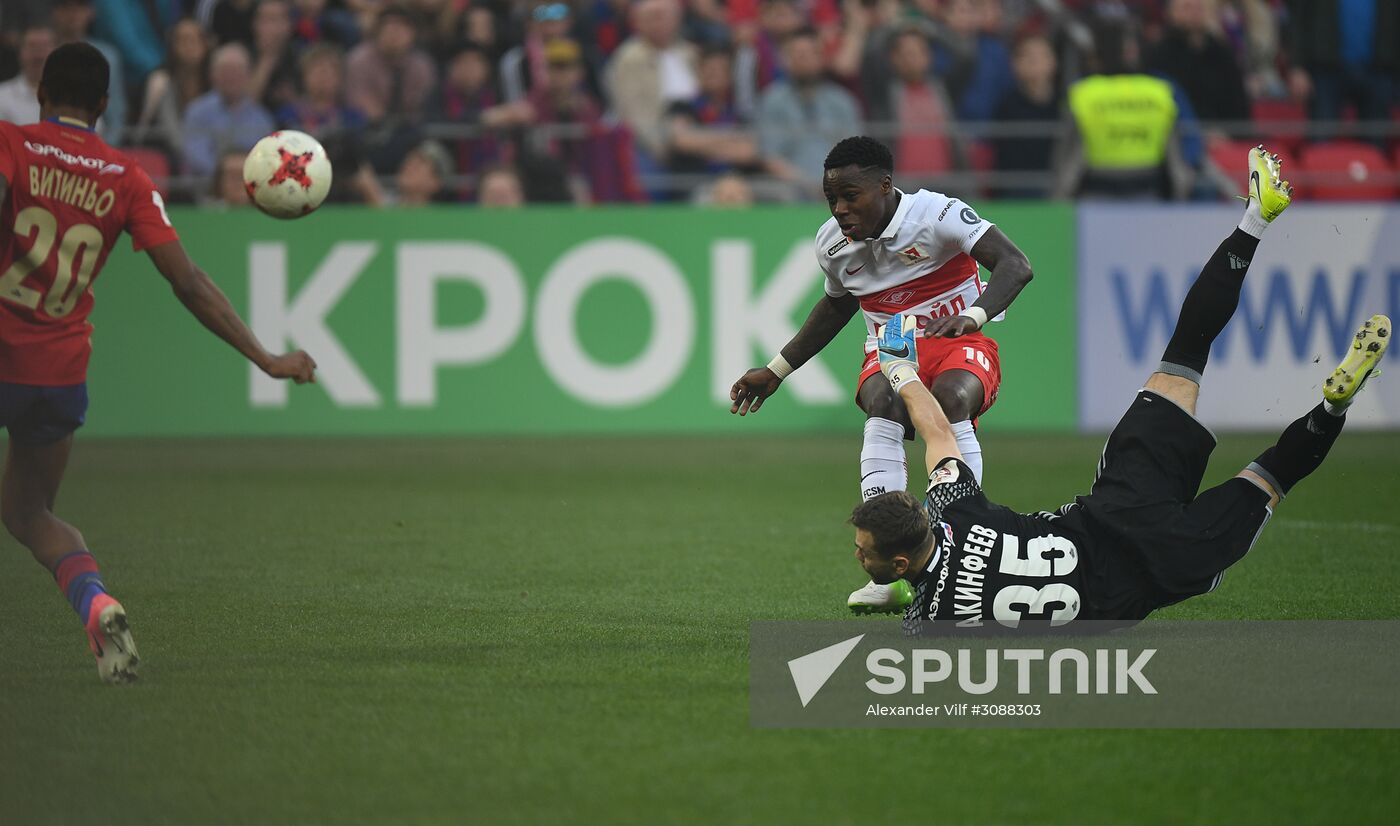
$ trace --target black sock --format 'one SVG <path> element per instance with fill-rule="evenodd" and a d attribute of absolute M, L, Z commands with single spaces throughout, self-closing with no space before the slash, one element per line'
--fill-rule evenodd
<path fill-rule="evenodd" d="M 1273 483 L 1281 495 L 1287 493 L 1296 484 L 1319 467 L 1343 428 L 1345 416 L 1330 415 L 1320 404 L 1306 415 L 1290 424 L 1283 433 L 1276 444 L 1262 453 L 1248 468 Z"/>
<path fill-rule="evenodd" d="M 1161 371 L 1183 376 L 1199 381 L 1207 362 L 1212 343 L 1225 328 L 1237 308 L 1242 284 L 1250 262 L 1260 240 L 1237 228 L 1234 233 L 1221 244 L 1207 263 L 1190 289 L 1183 303 L 1175 330 L 1163 354 Z"/>

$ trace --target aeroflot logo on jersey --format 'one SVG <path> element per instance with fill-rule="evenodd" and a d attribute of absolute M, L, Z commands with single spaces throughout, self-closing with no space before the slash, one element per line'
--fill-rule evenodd
<path fill-rule="evenodd" d="M 126 170 L 123 165 L 107 162 L 99 159 L 82 156 L 73 155 L 55 146 L 25 141 L 25 147 L 31 152 L 41 156 L 51 156 L 67 164 L 82 166 L 88 169 L 96 170 L 100 174 L 121 174 Z"/>

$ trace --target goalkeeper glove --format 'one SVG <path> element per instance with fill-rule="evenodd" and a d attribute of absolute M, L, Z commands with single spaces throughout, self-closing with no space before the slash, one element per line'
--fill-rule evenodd
<path fill-rule="evenodd" d="M 919 382 L 916 339 L 919 333 L 916 317 L 897 314 L 880 330 L 877 344 L 880 368 L 897 394 L 905 381 Z"/>

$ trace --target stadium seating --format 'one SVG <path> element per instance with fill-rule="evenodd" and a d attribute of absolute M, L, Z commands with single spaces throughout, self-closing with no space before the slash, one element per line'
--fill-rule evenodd
<path fill-rule="evenodd" d="M 1349 141 L 1340 141 L 1308 145 L 1301 154 L 1299 184 L 1306 186 L 1309 200 L 1328 201 L 1353 200 L 1387 200 L 1396 197 L 1397 191 L 1390 164 L 1382 152 L 1371 144 Z"/>
<path fill-rule="evenodd" d="M 974 140 L 967 143 L 967 165 L 973 174 L 974 190 L 979 195 L 987 195 L 993 190 L 987 183 L 989 176 L 997 171 L 995 147 L 989 142 L 984 140 Z"/>
<path fill-rule="evenodd" d="M 971 169 L 977 172 L 991 172 L 996 171 L 996 156 L 995 149 L 989 141 L 971 141 L 968 145 L 968 164 Z"/>
<path fill-rule="evenodd" d="M 1232 175 L 1243 166 L 1244 160 L 1250 148 L 1263 143 L 1269 151 L 1279 155 L 1283 165 L 1283 177 L 1287 179 L 1298 169 L 1294 156 L 1286 145 L 1275 145 L 1274 139 L 1267 138 L 1258 140 L 1218 140 L 1208 142 L 1208 152 L 1210 159 L 1217 167 L 1228 175 Z"/>
<path fill-rule="evenodd" d="M 1308 119 L 1307 112 L 1303 104 L 1289 100 L 1259 99 L 1251 103 L 1251 118 L 1261 134 L 1268 135 L 1270 149 L 1282 155 L 1285 151 L 1292 155 L 1299 150 L 1304 138 L 1301 129 Z"/>
<path fill-rule="evenodd" d="M 159 150 L 145 147 L 128 147 L 121 150 L 129 157 L 137 163 L 150 177 L 158 190 L 164 195 L 168 194 L 168 185 L 171 172 L 171 168 L 169 160 L 165 153 Z"/>

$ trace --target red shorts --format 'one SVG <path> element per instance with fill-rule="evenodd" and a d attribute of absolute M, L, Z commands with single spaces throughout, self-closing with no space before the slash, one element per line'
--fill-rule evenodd
<path fill-rule="evenodd" d="M 977 415 L 985 413 L 995 402 L 999 388 L 1001 376 L 997 343 L 979 331 L 956 338 L 918 338 L 917 345 L 920 380 L 930 389 L 938 375 L 946 371 L 956 369 L 965 370 L 976 376 L 982 383 L 984 396 L 982 406 Z M 869 378 L 880 373 L 877 350 L 866 354 L 857 385 L 857 397 L 861 385 Z"/>

